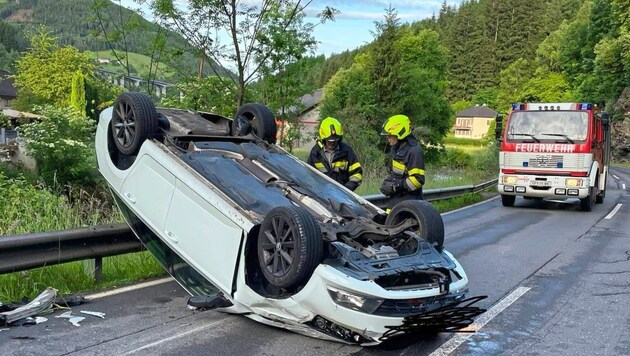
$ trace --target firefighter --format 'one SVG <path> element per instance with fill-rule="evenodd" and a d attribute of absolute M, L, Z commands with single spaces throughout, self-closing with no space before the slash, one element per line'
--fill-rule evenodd
<path fill-rule="evenodd" d="M 411 133 L 411 126 L 409 118 L 404 115 L 396 115 L 389 118 L 385 123 L 381 135 L 387 136 L 387 140 L 391 148 L 390 152 L 391 160 L 391 170 L 389 175 L 383 182 L 380 188 L 381 192 L 385 195 L 391 197 L 388 203 L 390 209 L 397 203 L 403 200 L 412 199 L 423 199 L 422 194 L 422 187 L 425 182 L 425 175 L 423 151 L 417 140 Z"/>
<path fill-rule="evenodd" d="M 311 151 L 307 161 L 309 164 L 336 181 L 342 184 L 353 191 L 362 183 L 362 168 L 351 146 L 342 141 L 343 133 L 343 129 L 341 124 L 337 119 L 330 117 L 326 117 L 321 123 L 319 130 L 319 139 Z"/>

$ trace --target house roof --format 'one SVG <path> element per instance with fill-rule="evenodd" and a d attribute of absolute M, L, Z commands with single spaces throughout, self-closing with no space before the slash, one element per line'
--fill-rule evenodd
<path fill-rule="evenodd" d="M 9 77 L 10 73 L 4 70 L 0 70 L 0 97 L 6 97 L 13 98 L 17 97 L 17 91 L 14 85 L 14 79 Z"/>
<path fill-rule="evenodd" d="M 457 113 L 455 117 L 473 117 L 494 118 L 498 113 L 491 109 L 486 106 L 473 106 Z"/>
<path fill-rule="evenodd" d="M 300 98 L 301 103 L 304 105 L 304 112 L 320 103 L 322 99 L 323 89 L 324 88 L 320 88 L 315 91 L 311 96 L 311 94 L 307 94 L 305 95 Z"/>

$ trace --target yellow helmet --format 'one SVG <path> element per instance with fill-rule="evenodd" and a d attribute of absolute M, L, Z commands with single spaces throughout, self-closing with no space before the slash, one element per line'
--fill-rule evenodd
<path fill-rule="evenodd" d="M 343 129 L 341 123 L 337 119 L 330 117 L 326 117 L 321 123 L 319 130 L 319 136 L 322 141 L 334 135 L 338 136 L 340 139 L 343 135 Z"/>
<path fill-rule="evenodd" d="M 394 115 L 388 119 L 383 126 L 383 130 L 380 135 L 392 136 L 396 136 L 398 140 L 406 138 L 411 132 L 410 123 L 410 119 L 405 115 Z"/>

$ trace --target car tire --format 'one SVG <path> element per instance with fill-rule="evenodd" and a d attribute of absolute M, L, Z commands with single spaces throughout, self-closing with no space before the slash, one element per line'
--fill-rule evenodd
<path fill-rule="evenodd" d="M 417 235 L 435 246 L 439 249 L 442 249 L 444 242 L 444 226 L 442 218 L 438 211 L 429 202 L 422 200 L 405 200 L 395 205 L 387 217 L 385 223 L 386 226 L 394 226 L 409 218 L 413 219 L 418 223 L 417 227 L 414 231 Z"/>
<path fill-rule="evenodd" d="M 285 289 L 290 289 L 300 287 L 307 282 L 315 269 L 321 261 L 323 253 L 323 242 L 320 227 L 313 215 L 306 208 L 291 206 L 284 206 L 272 209 L 263 220 L 259 231 L 257 248 L 259 265 L 265 277 L 270 284 Z"/>
<path fill-rule="evenodd" d="M 517 196 L 509 195 L 501 195 L 501 197 L 502 205 L 505 207 L 513 207 L 515 203 L 516 197 Z"/>
<path fill-rule="evenodd" d="M 232 133 L 233 136 L 238 136 L 244 134 L 241 126 L 244 122 L 250 124 L 254 134 L 263 140 L 271 144 L 276 143 L 276 135 L 277 129 L 274 115 L 270 109 L 263 104 L 249 103 L 240 107 L 237 111 L 236 116 L 233 122 Z"/>
<path fill-rule="evenodd" d="M 146 94 L 135 92 L 127 92 L 119 95 L 114 103 L 111 124 L 111 134 L 115 145 L 120 153 L 131 156 L 137 155 L 143 142 L 157 131 L 158 127 L 157 111 L 153 102 Z"/>

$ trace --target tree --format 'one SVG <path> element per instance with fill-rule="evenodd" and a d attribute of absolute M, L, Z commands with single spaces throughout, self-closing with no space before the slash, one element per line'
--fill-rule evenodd
<path fill-rule="evenodd" d="M 238 0 L 201 0 L 189 1 L 187 9 L 183 10 L 176 7 L 174 0 L 147 0 L 159 22 L 181 34 L 186 40 L 200 50 L 216 75 L 223 71 L 233 70 L 235 75 L 224 79 L 234 83 L 237 88 L 237 102 L 239 106 L 243 104 L 248 84 L 258 79 L 262 68 L 267 62 L 272 54 L 276 55 L 287 54 L 294 50 L 289 43 L 281 41 L 264 42 L 279 30 L 300 29 L 294 34 L 303 36 L 311 26 L 301 23 L 304 13 L 313 0 L 262 0 L 260 7 L 242 3 Z M 328 7 L 319 15 L 320 23 L 334 18 L 336 10 Z M 275 21 L 267 21 L 280 7 L 287 16 L 281 16 Z M 274 46 L 273 51 L 269 51 L 269 45 Z"/>
<path fill-rule="evenodd" d="M 70 102 L 70 106 L 74 108 L 81 116 L 86 116 L 86 108 L 87 106 L 85 90 L 85 79 L 83 75 L 80 71 L 76 71 L 72 79 L 72 84 Z"/>
<path fill-rule="evenodd" d="M 39 27 L 36 34 L 31 37 L 31 47 L 16 63 L 17 72 L 15 76 L 15 85 L 19 91 L 15 106 L 28 111 L 33 105 L 50 104 L 61 107 L 69 105 L 72 88 L 72 79 L 75 73 L 79 72 L 86 77 L 93 77 L 94 69 L 88 53 L 82 53 L 72 46 L 60 47 L 56 41 L 44 27 Z"/>

